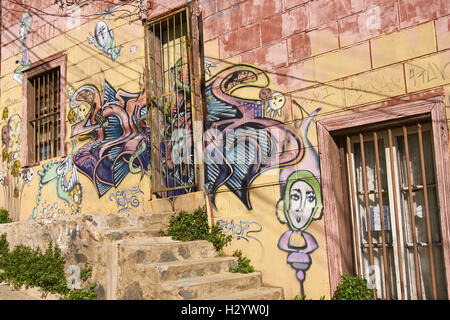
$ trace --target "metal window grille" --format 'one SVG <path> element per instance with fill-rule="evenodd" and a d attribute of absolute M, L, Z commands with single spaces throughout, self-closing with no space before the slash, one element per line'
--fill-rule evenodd
<path fill-rule="evenodd" d="M 35 163 L 55 157 L 59 155 L 61 138 L 60 113 L 60 104 L 61 100 L 60 93 L 60 71 L 59 67 L 42 73 L 33 77 L 29 80 L 33 89 L 33 107 L 30 111 L 30 123 L 33 129 L 34 153 L 34 161 Z"/>
<path fill-rule="evenodd" d="M 185 8 L 163 18 L 151 22 L 148 27 L 149 77 L 149 89 L 151 105 L 150 124 L 152 135 L 152 170 L 153 192 L 165 197 L 192 191 L 196 184 L 196 175 L 193 158 L 193 136 L 192 131 L 194 103 L 192 89 L 192 63 L 189 8 Z"/>
<path fill-rule="evenodd" d="M 367 279 L 375 297 L 379 299 L 445 299 L 447 295 L 447 288 L 441 284 L 445 283 L 444 263 L 436 184 L 431 125 L 418 122 L 413 125 L 361 133 L 346 137 L 346 156 L 352 217 L 355 268 L 358 274 Z"/>

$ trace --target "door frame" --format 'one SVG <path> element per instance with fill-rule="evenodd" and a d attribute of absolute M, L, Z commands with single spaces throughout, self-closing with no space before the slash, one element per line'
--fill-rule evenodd
<path fill-rule="evenodd" d="M 364 111 L 357 111 L 353 113 L 317 121 L 318 148 L 319 152 L 324 209 L 324 218 L 330 286 L 331 297 L 344 273 L 353 273 L 352 238 L 348 231 L 345 221 L 350 218 L 345 170 L 345 154 L 336 136 L 348 132 L 354 132 L 357 127 L 361 127 L 373 129 L 389 125 L 406 123 L 411 119 L 426 118 L 431 119 L 435 156 L 438 202 L 439 207 L 447 291 L 449 296 L 450 280 L 450 173 L 448 130 L 445 108 L 442 95 L 416 101 L 410 102 Z"/>

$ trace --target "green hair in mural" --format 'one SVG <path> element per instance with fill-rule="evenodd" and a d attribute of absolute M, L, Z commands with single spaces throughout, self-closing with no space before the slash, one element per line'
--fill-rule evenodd
<path fill-rule="evenodd" d="M 323 204 L 322 202 L 321 187 L 317 179 L 310 171 L 304 170 L 294 171 L 288 178 L 284 196 L 278 203 L 277 208 L 277 216 L 280 221 L 288 224 L 291 230 L 300 231 L 306 230 L 312 221 L 320 219 L 322 214 Z"/>

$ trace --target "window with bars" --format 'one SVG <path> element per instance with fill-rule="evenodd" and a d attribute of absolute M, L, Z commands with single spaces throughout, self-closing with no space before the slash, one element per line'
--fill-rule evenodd
<path fill-rule="evenodd" d="M 30 124 L 33 129 L 34 153 L 34 163 L 56 157 L 59 153 L 61 139 L 60 130 L 60 71 L 58 67 L 33 77 L 29 80 L 33 88 L 34 96 L 34 102 L 33 100 L 34 110 L 31 114 Z"/>
<path fill-rule="evenodd" d="M 432 128 L 430 123 L 418 122 L 412 125 L 380 129 L 370 132 L 362 132 L 345 137 L 347 176 L 353 233 L 354 265 L 357 273 L 368 280 L 375 297 L 382 299 L 445 299 L 447 295 L 444 258 L 443 254 L 437 186 L 435 172 Z"/>
<path fill-rule="evenodd" d="M 149 99 L 151 103 L 150 123 L 152 135 L 152 170 L 153 192 L 164 197 L 168 197 L 192 191 L 196 185 L 196 172 L 194 164 L 193 131 L 194 116 L 193 111 L 195 103 L 194 92 L 192 43 L 191 32 L 191 18 L 189 6 L 164 17 L 153 20 L 148 24 L 147 35 L 149 79 Z"/>
<path fill-rule="evenodd" d="M 47 62 L 44 61 L 39 65 L 29 70 L 24 73 L 24 90 L 26 98 L 24 109 L 24 118 L 27 130 L 23 136 L 25 145 L 27 145 L 28 153 L 24 160 L 26 166 L 36 165 L 44 161 L 60 156 L 64 156 L 63 152 L 64 134 L 64 121 L 62 103 L 64 102 L 65 68 L 65 55 L 54 58 L 49 58 Z"/>

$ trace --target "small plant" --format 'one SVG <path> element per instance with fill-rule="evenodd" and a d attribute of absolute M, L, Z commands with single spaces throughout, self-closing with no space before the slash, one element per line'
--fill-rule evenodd
<path fill-rule="evenodd" d="M 12 284 L 16 290 L 23 286 L 27 288 L 32 287 L 36 287 L 40 289 L 44 296 L 49 293 L 58 294 L 64 299 L 77 300 L 90 300 L 96 298 L 95 285 L 90 285 L 88 289 L 70 290 L 67 285 L 67 281 L 65 277 L 65 259 L 57 245 L 53 246 L 50 241 L 47 249 L 44 254 L 39 249 L 35 249 L 21 244 L 14 247 L 13 251 L 9 251 L 9 244 L 6 238 L 6 234 L 0 235 L 0 280 Z M 86 264 L 84 269 L 81 271 L 80 276 L 83 281 L 87 281 L 92 273 L 92 266 Z"/>
<path fill-rule="evenodd" d="M 332 300 L 374 300 L 373 293 L 371 289 L 368 286 L 367 280 L 363 279 L 358 276 L 350 276 L 347 274 L 343 274 L 341 282 L 337 286 L 333 296 Z"/>
<path fill-rule="evenodd" d="M 10 219 L 8 210 L 4 209 L 0 209 L 0 224 L 3 224 L 13 222 L 11 218 Z"/>
<path fill-rule="evenodd" d="M 170 236 L 175 240 L 183 241 L 206 240 L 212 243 L 217 251 L 220 252 L 224 246 L 228 244 L 231 240 L 231 236 L 224 235 L 218 223 L 209 228 L 208 219 L 205 206 L 194 210 L 193 214 L 185 211 L 180 211 L 170 219 L 168 231 L 167 233 L 160 231 L 161 235 Z"/>
<path fill-rule="evenodd" d="M 86 289 L 74 289 L 69 292 L 70 293 L 65 296 L 64 295 L 64 300 L 94 300 L 97 298 L 97 294 L 95 290 L 96 286 L 95 284 L 90 284 L 88 288 Z"/>
<path fill-rule="evenodd" d="M 238 258 L 237 266 L 236 268 L 232 268 L 230 267 L 229 271 L 233 273 L 249 273 L 254 272 L 254 267 L 250 265 L 251 260 L 244 256 L 241 250 L 236 250 L 233 252 L 233 256 Z"/>

